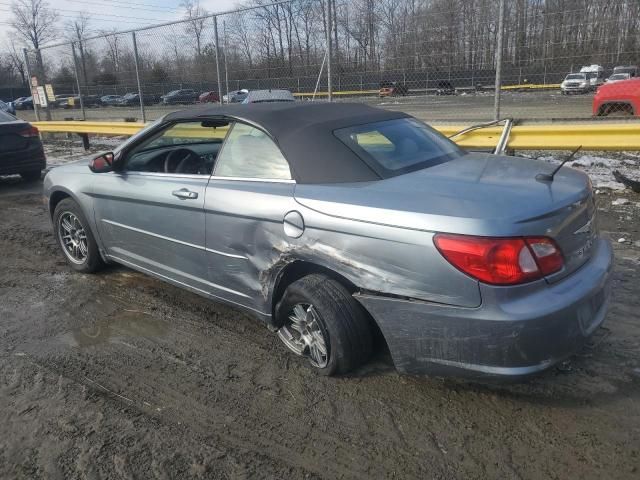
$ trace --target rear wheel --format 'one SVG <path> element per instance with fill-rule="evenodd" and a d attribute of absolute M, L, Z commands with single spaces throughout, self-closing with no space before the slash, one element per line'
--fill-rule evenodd
<path fill-rule="evenodd" d="M 367 314 L 364 309 L 340 283 L 324 275 L 312 274 L 294 282 L 288 287 L 276 308 L 276 315 L 282 326 L 278 331 L 278 335 L 287 348 L 297 355 L 306 357 L 313 369 L 324 375 L 346 373 L 365 363 L 372 353 L 372 335 Z"/>
<path fill-rule="evenodd" d="M 97 245 L 86 219 L 79 206 L 74 200 L 68 198 L 59 202 L 55 209 L 53 217 L 54 232 L 58 243 L 68 263 L 74 270 L 85 273 L 91 273 L 100 269 L 104 264 Z"/>
<path fill-rule="evenodd" d="M 32 170 L 30 171 L 20 172 L 20 176 L 22 177 L 24 181 L 31 182 L 35 181 L 40 180 L 41 176 L 41 170 Z"/>

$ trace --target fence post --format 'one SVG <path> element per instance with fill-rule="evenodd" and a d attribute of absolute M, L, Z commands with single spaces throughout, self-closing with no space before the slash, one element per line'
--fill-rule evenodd
<path fill-rule="evenodd" d="M 40 121 L 39 109 L 36 103 L 33 99 L 33 87 L 31 83 L 31 79 L 32 75 L 29 63 L 28 53 L 26 48 L 24 48 L 23 53 L 25 65 L 26 72 L 29 84 L 29 87 L 32 94 L 32 102 L 36 119 L 36 121 Z"/>
<path fill-rule="evenodd" d="M 36 63 L 37 69 L 36 76 L 39 77 L 38 80 L 42 86 L 46 85 L 46 79 L 44 63 L 42 58 L 42 54 L 40 49 L 35 49 L 36 59 Z M 45 119 L 50 122 L 52 119 L 49 103 L 48 100 L 44 108 L 45 114 Z"/>
<path fill-rule="evenodd" d="M 80 83 L 78 70 L 78 66 L 74 42 L 71 42 L 72 57 L 73 57 L 74 72 L 79 98 L 82 117 L 82 120 L 86 120 L 86 115 L 82 95 Z"/>
<path fill-rule="evenodd" d="M 143 92 L 141 84 L 140 73 L 139 59 L 137 45 L 136 36 L 135 32 L 132 32 L 132 37 L 134 54 L 134 58 L 136 77 L 137 82 L 139 99 L 140 103 L 140 107 L 142 122 L 146 122 L 146 118 L 145 113 Z"/>
<path fill-rule="evenodd" d="M 219 103 L 223 104 L 223 95 L 222 91 L 220 71 L 219 56 L 219 44 L 218 27 L 217 16 L 213 16 L 214 24 L 215 49 L 215 58 L 217 78 L 219 99 Z"/>
<path fill-rule="evenodd" d="M 223 54 L 225 74 L 225 87 L 227 98 L 229 100 L 229 78 L 228 74 L 227 51 L 227 40 L 226 25 L 226 21 L 223 21 L 223 35 L 224 39 L 223 44 Z"/>
<path fill-rule="evenodd" d="M 500 118 L 501 85 L 502 85 L 502 62 L 503 44 L 504 24 L 505 0 L 499 0 L 499 9 L 498 30 L 496 52 L 496 69 L 495 82 L 494 105 L 494 119 L 497 120 Z"/>
<path fill-rule="evenodd" d="M 327 0 L 326 25 L 326 31 L 327 65 L 327 96 L 328 102 L 332 102 L 333 95 L 332 94 L 332 78 L 331 59 L 332 55 L 331 26 L 331 2 Z"/>

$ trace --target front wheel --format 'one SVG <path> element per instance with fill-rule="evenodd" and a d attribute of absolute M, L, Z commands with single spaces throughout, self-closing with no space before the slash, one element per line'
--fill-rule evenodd
<path fill-rule="evenodd" d="M 342 284 L 324 275 L 312 274 L 290 284 L 276 308 L 276 317 L 282 326 L 278 331 L 278 336 L 288 349 L 297 355 L 307 358 L 312 368 L 322 375 L 344 374 L 365 363 L 371 355 L 373 341 L 367 313 Z"/>
<path fill-rule="evenodd" d="M 68 264 L 75 270 L 84 273 L 92 273 L 100 269 L 104 264 L 97 245 L 86 219 L 78 204 L 73 200 L 68 198 L 59 202 L 54 211 L 53 222 L 56 240 L 63 253 Z"/>

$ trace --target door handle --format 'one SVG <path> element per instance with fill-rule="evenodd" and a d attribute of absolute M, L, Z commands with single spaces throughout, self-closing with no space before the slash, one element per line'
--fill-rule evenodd
<path fill-rule="evenodd" d="M 185 188 L 181 188 L 183 189 L 176 190 L 172 192 L 172 195 L 179 198 L 183 200 L 186 199 L 197 199 L 198 197 L 198 193 L 193 191 L 191 191 Z"/>

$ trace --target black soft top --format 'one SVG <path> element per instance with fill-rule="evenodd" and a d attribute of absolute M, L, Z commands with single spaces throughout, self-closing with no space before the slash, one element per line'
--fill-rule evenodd
<path fill-rule="evenodd" d="M 262 128 L 274 139 L 289 162 L 294 177 L 298 183 L 336 183 L 370 181 L 382 178 L 333 134 L 333 130 L 362 124 L 408 117 L 405 113 L 384 110 L 357 103 L 320 103 L 302 102 L 291 103 L 290 102 L 240 105 L 208 105 L 171 113 L 165 117 L 165 121 L 179 121 L 220 117 L 227 119 L 244 121 Z"/>

